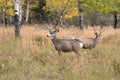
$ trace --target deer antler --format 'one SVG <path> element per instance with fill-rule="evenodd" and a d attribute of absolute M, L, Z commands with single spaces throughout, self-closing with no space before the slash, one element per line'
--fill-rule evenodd
<path fill-rule="evenodd" d="M 50 24 L 49 26 L 48 24 L 48 28 L 49 32 L 52 32 L 53 31 L 52 24 Z"/>
<path fill-rule="evenodd" d="M 93 26 L 93 30 L 96 35 L 97 32 L 95 26 L 94 28 Z"/>
<path fill-rule="evenodd" d="M 102 34 L 105 30 L 105 29 L 101 29 L 99 34 L 101 35 L 101 32 Z"/>

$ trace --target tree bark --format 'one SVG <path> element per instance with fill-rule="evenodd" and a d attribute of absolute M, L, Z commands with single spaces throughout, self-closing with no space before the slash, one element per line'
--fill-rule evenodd
<path fill-rule="evenodd" d="M 19 15 L 20 27 L 21 29 L 22 23 L 22 5 L 20 3 L 20 11 Z"/>
<path fill-rule="evenodd" d="M 5 24 L 6 29 L 7 27 L 7 16 L 6 11 L 7 7 L 6 9 L 7 5 L 7 0 L 6 1 L 5 6 L 6 4 L 5 9 L 5 15 L 4 19 L 5 23 L 4 21 Z"/>
<path fill-rule="evenodd" d="M 7 19 L 6 10 L 7 4 L 7 0 L 4 1 L 6 1 L 4 5 L 3 3 L 3 5 L 2 9 L 3 7 L 2 12 L 2 22 L 5 26 L 6 28 L 7 26 Z"/>
<path fill-rule="evenodd" d="M 27 0 L 27 7 L 26 18 L 26 23 L 28 23 L 29 15 L 29 0 Z"/>
<path fill-rule="evenodd" d="M 114 16 L 114 29 L 118 28 L 117 27 L 118 20 L 117 19 L 117 13 L 116 13 L 112 16 Z"/>
<path fill-rule="evenodd" d="M 80 9 L 79 16 L 79 26 L 82 31 L 83 29 L 83 13 Z"/>
<path fill-rule="evenodd" d="M 82 6 L 82 2 L 79 0 L 78 1 L 78 5 L 79 17 L 79 27 L 82 31 L 83 29 L 83 10 L 81 4 Z"/>
<path fill-rule="evenodd" d="M 5 14 L 3 10 L 2 12 L 2 24 L 6 23 L 5 22 Z"/>
<path fill-rule="evenodd" d="M 15 23 L 15 37 L 19 37 L 20 35 L 20 21 L 19 16 L 20 10 L 19 12 L 20 8 L 20 0 L 15 0 L 15 6 L 14 4 L 15 8 L 14 10 L 15 12 L 14 21 L 15 21 L 14 25 Z"/>
<path fill-rule="evenodd" d="M 55 13 L 53 20 L 53 22 L 54 28 L 58 28 L 58 26 L 62 27 L 63 29 L 64 27 L 61 21 L 62 21 L 62 17 L 66 8 L 68 3 L 69 3 L 70 0 L 67 0 L 67 1 L 59 12 L 55 12 L 54 15 Z"/>

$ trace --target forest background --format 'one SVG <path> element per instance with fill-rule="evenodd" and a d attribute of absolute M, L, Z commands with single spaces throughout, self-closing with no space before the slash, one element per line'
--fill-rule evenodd
<path fill-rule="evenodd" d="M 15 16 L 14 10 L 14 6 L 15 0 L 0 0 L 0 80 L 120 80 L 120 28 L 119 30 L 120 24 L 120 0 L 20 0 L 20 14 L 19 18 L 21 24 L 20 33 L 20 37 L 15 37 L 14 14 Z M 93 55 L 89 49 L 80 49 L 80 53 L 84 58 L 84 62 L 77 63 L 76 55 L 72 52 L 67 53 L 62 56 L 60 64 L 58 61 L 58 54 L 54 47 L 54 46 L 50 38 L 46 37 L 48 33 L 48 27 L 54 27 L 60 29 L 59 33 L 56 34 L 58 38 L 62 38 L 67 36 L 76 36 L 74 35 L 82 36 L 90 38 L 95 38 L 93 27 L 95 28 L 98 34 L 102 28 L 105 31 L 101 35 L 105 38 L 95 47 Z M 81 67 L 79 65 L 82 63 Z"/>
<path fill-rule="evenodd" d="M 88 25 L 95 26 L 112 26 L 115 28 L 120 25 L 120 14 L 119 16 L 120 10 L 120 0 L 34 0 L 20 0 L 20 4 L 21 8 L 20 7 L 21 13 L 20 12 L 21 18 L 21 23 L 24 24 L 29 23 L 27 24 L 51 23 L 55 25 L 64 25 L 64 27 L 69 27 L 69 25 L 79 26 L 81 30 L 84 27 L 82 26 L 87 27 Z M 1 0 L 0 3 L 0 23 L 11 24 L 15 23 L 14 22 L 14 0 Z"/>

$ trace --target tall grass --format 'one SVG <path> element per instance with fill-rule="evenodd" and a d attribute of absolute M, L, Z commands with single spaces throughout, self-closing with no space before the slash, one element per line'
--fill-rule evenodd
<path fill-rule="evenodd" d="M 50 39 L 46 37 L 47 31 L 47 30 L 36 28 L 38 29 L 31 27 L 23 27 L 21 31 L 21 36 L 23 36 L 19 38 L 15 38 L 13 32 L 13 28 L 10 28 L 6 29 L 5 34 L 0 36 L 0 80 L 119 80 L 120 78 L 120 34 L 119 29 L 115 31 L 110 28 L 107 28 L 103 35 L 104 36 L 104 40 L 98 44 L 96 48 L 94 49 L 94 53 L 92 54 L 91 55 L 90 50 L 86 50 L 82 49 L 81 52 L 82 56 L 84 57 L 84 61 L 81 66 L 77 67 L 78 66 L 77 59 L 76 55 L 72 52 L 68 53 L 65 53 L 61 58 L 61 62 L 57 62 L 59 57 L 56 50 L 55 50 L 53 45 Z M 80 31 L 76 29 L 68 29 L 62 30 L 57 34 L 61 39 L 63 36 L 72 35 L 82 35 L 93 37 L 94 35 L 91 28 L 83 31 Z"/>

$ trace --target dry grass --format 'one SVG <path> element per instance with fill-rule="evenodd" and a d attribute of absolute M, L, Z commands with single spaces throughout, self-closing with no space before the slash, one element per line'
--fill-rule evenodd
<path fill-rule="evenodd" d="M 104 36 L 104 40 L 95 48 L 94 53 L 95 54 L 90 54 L 90 50 L 81 50 L 82 57 L 83 55 L 84 57 L 84 62 L 81 66 L 77 67 L 78 66 L 77 62 L 76 55 L 73 53 L 64 54 L 61 59 L 63 60 L 59 63 L 58 62 L 58 55 L 50 39 L 46 37 L 48 31 L 47 29 L 38 27 L 38 25 L 34 25 L 23 26 L 21 29 L 21 38 L 16 39 L 14 36 L 14 27 L 12 26 L 8 28 L 3 28 L 1 24 L 0 27 L 0 80 L 119 80 L 120 78 L 120 29 L 115 30 L 110 27 L 105 28 L 105 32 L 102 35 Z M 90 26 L 89 28 L 83 31 L 78 30 L 77 28 L 62 29 L 61 28 L 59 33 L 56 35 L 60 38 L 71 35 L 83 35 L 86 37 L 94 37 L 93 30 Z M 100 30 L 98 26 L 97 31 L 99 31 Z M 97 57 L 95 58 L 91 57 L 93 56 Z"/>
<path fill-rule="evenodd" d="M 21 31 L 21 36 L 25 37 L 24 36 L 26 37 L 27 36 L 46 36 L 47 32 L 48 34 L 48 29 L 42 28 L 38 25 L 25 25 L 27 26 L 22 26 Z M 92 27 L 88 27 L 88 29 L 85 29 L 84 31 L 80 31 L 78 28 L 74 28 L 60 29 L 62 30 L 58 33 L 58 37 L 59 36 L 62 37 L 60 36 L 64 37 L 62 36 L 75 35 L 83 35 L 87 37 L 93 37 L 94 36 L 94 32 Z M 5 28 L 1 27 L 4 25 L 0 25 L 0 35 L 7 34 L 14 34 L 14 26 L 11 26 L 7 28 Z M 109 27 L 103 29 L 105 29 L 105 33 L 104 31 L 103 36 L 113 35 L 117 33 L 118 34 L 120 34 L 120 29 L 118 29 L 114 30 L 113 28 Z M 98 32 L 101 30 L 100 27 L 97 27 L 96 30 Z"/>

